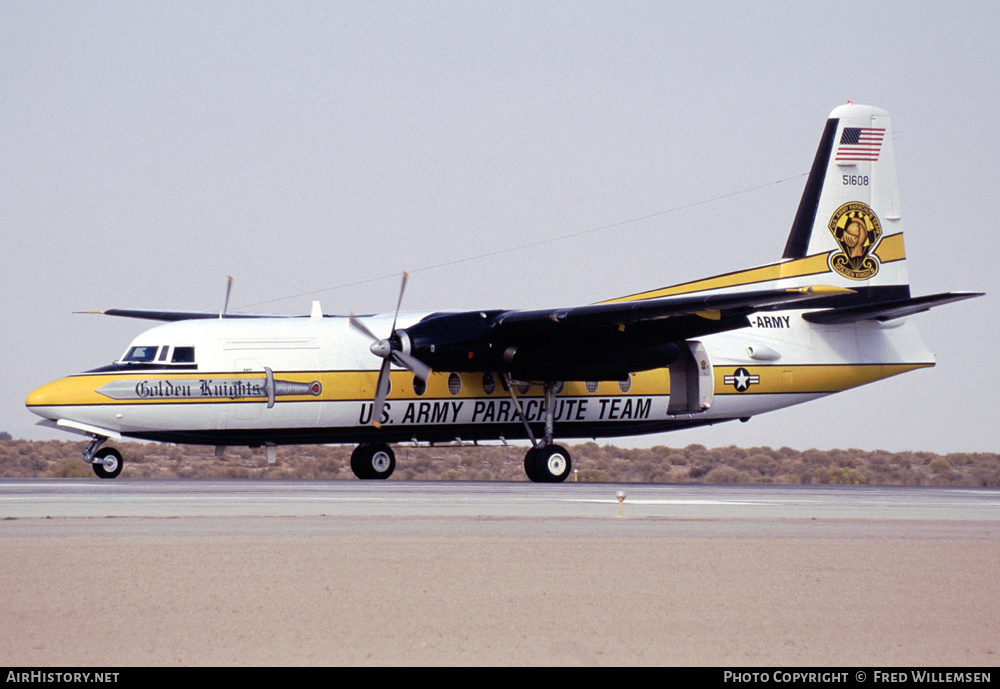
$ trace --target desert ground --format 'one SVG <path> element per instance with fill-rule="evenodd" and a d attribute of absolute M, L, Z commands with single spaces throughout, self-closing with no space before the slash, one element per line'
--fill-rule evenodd
<path fill-rule="evenodd" d="M 0 523 L 0 582 L 5 593 L 0 620 L 0 664 L 21 666 L 272 665 L 824 665 L 847 666 L 949 665 L 995 666 L 1000 658 L 1000 599 L 996 594 L 1000 541 L 993 524 L 959 522 L 879 525 L 829 523 L 818 532 L 807 521 L 775 520 L 716 533 L 712 524 L 628 519 L 596 530 L 585 520 L 526 521 L 517 519 L 430 520 L 426 529 L 392 518 L 285 517 L 226 519 L 180 517 L 171 519 L 105 518 L 7 519 Z"/>

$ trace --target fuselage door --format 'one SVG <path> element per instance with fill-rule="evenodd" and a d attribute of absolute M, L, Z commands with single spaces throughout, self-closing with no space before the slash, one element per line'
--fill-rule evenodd
<path fill-rule="evenodd" d="M 231 417 L 237 421 L 252 421 L 260 419 L 267 401 L 243 401 L 235 405 Z M 241 357 L 231 359 L 230 370 L 236 373 L 242 374 L 253 373 L 261 373 L 265 370 L 263 366 L 259 361 L 255 359 Z"/>
<path fill-rule="evenodd" d="M 708 351 L 700 341 L 689 341 L 681 349 L 682 354 L 669 366 L 670 378 L 670 395 L 668 407 L 668 414 L 681 414 L 700 413 L 710 408 L 714 399 L 714 373 Z"/>

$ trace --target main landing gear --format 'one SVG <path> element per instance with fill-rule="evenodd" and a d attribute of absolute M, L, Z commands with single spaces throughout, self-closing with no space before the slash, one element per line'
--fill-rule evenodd
<path fill-rule="evenodd" d="M 555 444 L 541 445 L 529 449 L 525 456 L 524 463 L 525 472 L 530 480 L 534 482 L 547 483 L 563 482 L 571 473 L 571 460 L 569 452 L 564 448 Z"/>
<path fill-rule="evenodd" d="M 533 446 L 525 455 L 524 465 L 527 476 L 533 482 L 553 483 L 564 481 L 571 473 L 571 459 L 568 450 L 553 443 L 555 396 L 558 383 L 550 381 L 544 384 L 545 407 L 546 411 L 543 441 L 537 441 L 524 413 L 523 407 L 515 392 L 515 387 L 508 373 L 504 374 L 509 394 L 518 410 L 527 435 Z"/>
<path fill-rule="evenodd" d="M 360 479 L 387 479 L 393 473 L 395 466 L 395 457 L 393 451 L 388 445 L 380 443 L 366 443 L 358 446 L 353 452 L 351 458 L 351 468 L 356 477 Z"/>
<path fill-rule="evenodd" d="M 553 382 L 544 383 L 546 416 L 544 439 L 537 440 L 525 416 L 523 408 L 508 374 L 504 374 L 506 379 L 507 387 L 524 425 L 526 434 L 533 444 L 527 452 L 524 461 L 525 472 L 531 481 L 542 483 L 555 483 L 565 481 L 572 471 L 572 464 L 569 452 L 563 447 L 553 442 L 554 413 L 554 403 L 557 383 Z M 389 445 L 382 443 L 365 443 L 358 446 L 353 452 L 351 458 L 351 468 L 356 477 L 363 480 L 374 479 L 387 479 L 393 473 L 395 466 L 395 456 Z"/>

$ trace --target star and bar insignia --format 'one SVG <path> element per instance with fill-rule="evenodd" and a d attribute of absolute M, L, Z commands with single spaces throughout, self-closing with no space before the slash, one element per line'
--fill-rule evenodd
<path fill-rule="evenodd" d="M 726 385 L 733 385 L 736 391 L 741 392 L 745 392 L 752 384 L 759 384 L 760 380 L 759 375 L 752 374 L 746 369 L 741 367 L 736 369 L 732 375 L 728 375 L 723 378 Z"/>

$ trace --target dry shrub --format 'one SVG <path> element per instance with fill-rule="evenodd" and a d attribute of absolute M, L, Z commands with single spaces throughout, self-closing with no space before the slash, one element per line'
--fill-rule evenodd
<path fill-rule="evenodd" d="M 58 478 L 93 478 L 95 475 L 91 467 L 85 462 L 81 456 L 75 459 L 69 458 L 62 459 L 50 466 L 45 473 L 45 477 Z"/>
<path fill-rule="evenodd" d="M 866 451 L 855 449 L 825 451 L 810 449 L 802 452 L 785 447 L 773 451 L 770 447 L 709 449 L 697 443 L 684 447 L 624 448 L 587 442 L 569 447 L 578 480 L 663 483 L 668 482 L 821 483 L 1000 487 L 1000 455 L 991 453 L 954 453 L 947 455 L 919 452 Z M 348 461 L 354 446 L 284 446 L 278 449 L 278 464 L 268 465 L 262 448 L 228 447 L 223 457 L 216 457 L 214 447 L 130 442 L 112 443 L 125 457 L 124 476 L 136 478 L 217 478 L 221 479 L 276 478 L 287 479 L 354 480 Z M 396 480 L 430 480 L 527 481 L 523 468 L 525 444 L 514 445 L 413 447 L 409 445 L 395 445 L 397 460 Z M 85 441 L 33 441 L 0 439 L 0 477 L 13 478 L 93 476 L 92 471 L 81 459 Z"/>
<path fill-rule="evenodd" d="M 725 484 L 736 483 L 752 483 L 751 478 L 746 472 L 738 470 L 729 466 L 718 466 L 705 475 L 705 483 L 712 483 Z"/>
<path fill-rule="evenodd" d="M 610 476 L 604 471 L 597 469 L 586 469 L 576 472 L 576 480 L 583 482 L 610 482 L 611 480 Z"/>

